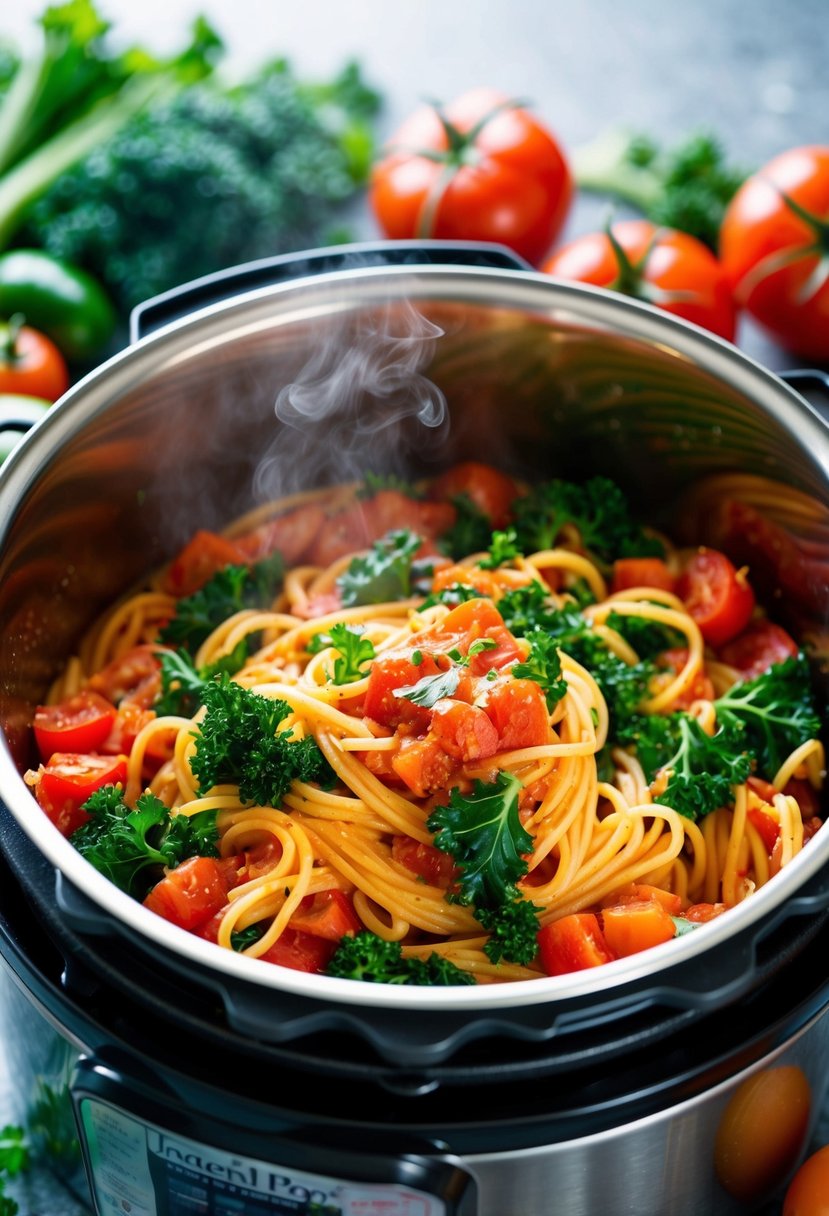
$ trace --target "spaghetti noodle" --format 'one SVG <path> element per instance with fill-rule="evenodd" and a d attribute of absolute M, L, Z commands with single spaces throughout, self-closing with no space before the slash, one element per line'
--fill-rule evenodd
<path fill-rule="evenodd" d="M 527 979 L 606 961 L 659 942 L 746 899 L 798 853 L 821 822 L 815 812 L 824 774 L 823 745 L 811 735 L 788 749 L 775 771 L 761 771 L 741 755 L 723 801 L 698 815 L 671 803 L 673 768 L 651 764 L 609 693 L 620 673 L 638 672 L 643 682 L 630 721 L 681 722 L 708 741 L 720 737 L 723 696 L 745 682 L 723 643 L 712 647 L 679 582 L 689 556 L 655 534 L 661 557 L 629 561 L 597 557 L 577 526 L 561 525 L 549 545 L 522 550 L 510 506 L 484 511 L 493 546 L 452 559 L 442 552 L 460 500 L 444 501 L 440 479 L 417 496 L 394 487 L 359 501 L 343 487 L 306 495 L 239 520 L 220 538 L 201 532 L 174 562 L 113 608 L 85 637 L 34 720 L 60 721 L 67 743 L 38 733 L 44 762 L 26 777 L 42 807 L 73 838 L 90 822 L 89 792 L 114 783 L 129 814 L 150 793 L 174 819 L 215 822 L 215 848 L 153 872 L 146 904 L 175 923 L 256 959 L 325 972 L 342 939 L 366 932 L 401 947 L 401 959 L 441 958 L 478 984 Z M 189 664 L 200 680 L 238 687 L 281 708 L 276 731 L 288 746 L 310 741 L 320 762 L 311 775 L 295 775 L 277 800 L 252 799 L 225 773 L 205 784 L 199 762 L 211 710 L 202 700 L 179 712 L 165 712 L 162 688 L 181 691 L 182 681 L 163 660 L 175 652 L 168 624 L 225 568 L 247 570 L 276 550 L 289 563 L 279 589 L 264 606 L 239 606 L 190 644 Z M 354 594 L 348 572 L 371 582 L 366 555 L 375 552 L 400 581 L 395 595 Z M 512 948 L 502 903 L 530 905 L 537 937 L 531 950 Z M 77 733 L 78 707 L 93 693 L 113 708 L 93 747 Z M 489 847 L 513 857 L 490 873 L 479 855 Z M 54 791 L 68 756 L 81 778 Z M 737 638 L 766 618 L 756 606 Z M 522 619 L 531 604 L 544 610 L 533 622 Z M 648 635 L 656 654 L 637 649 Z"/>

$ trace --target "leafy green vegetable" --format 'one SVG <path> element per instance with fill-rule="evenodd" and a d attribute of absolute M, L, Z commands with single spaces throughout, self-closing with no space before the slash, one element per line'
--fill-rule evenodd
<path fill-rule="evenodd" d="M 527 678 L 537 683 L 544 693 L 548 709 L 551 711 L 567 691 L 567 684 L 563 676 L 558 646 L 554 637 L 538 627 L 527 635 L 531 645 L 530 652 L 526 660 L 512 665 L 511 674 L 518 678 Z"/>
<path fill-rule="evenodd" d="M 531 852 L 533 841 L 521 824 L 518 813 L 518 797 L 522 787 L 515 775 L 501 771 L 493 782 L 476 781 L 471 793 L 465 796 L 455 786 L 450 792 L 448 805 L 435 808 L 426 825 L 435 835 L 434 844 L 453 857 L 460 871 L 459 884 L 461 902 L 483 908 L 494 908 L 513 899 L 517 880 L 528 871 L 523 854 Z"/>
<path fill-rule="evenodd" d="M 524 965 L 531 964 L 538 951 L 538 910 L 534 904 L 524 898 L 516 898 L 512 902 L 502 904 L 495 908 L 476 908 L 476 917 L 490 936 L 483 949 L 491 961 L 497 963 L 503 958 Z"/>
<path fill-rule="evenodd" d="M 393 690 L 394 697 L 407 699 L 415 704 L 431 709 L 439 700 L 453 696 L 457 689 L 460 682 L 461 671 L 458 665 L 453 664 L 446 669 L 422 678 L 413 685 L 402 686 Z"/>
<path fill-rule="evenodd" d="M 222 42 L 202 17 L 195 22 L 189 46 L 168 60 L 160 60 L 139 46 L 117 53 L 109 47 L 106 36 L 109 28 L 90 0 L 69 0 L 47 7 L 39 22 L 43 35 L 38 52 L 22 60 L 0 104 L 0 249 L 18 232 L 27 209 L 66 172 L 109 140 L 154 99 L 173 96 L 211 72 Z"/>
<path fill-rule="evenodd" d="M 204 686 L 202 696 L 207 712 L 195 736 L 197 745 L 190 765 L 203 793 L 219 783 L 238 784 L 240 797 L 243 801 L 266 806 L 278 806 L 294 780 L 328 785 L 333 782 L 333 773 L 312 736 L 295 740 L 293 730 L 280 730 L 279 725 L 293 712 L 285 701 L 260 695 L 221 675 Z"/>
<path fill-rule="evenodd" d="M 572 151 L 571 160 L 576 180 L 582 189 L 609 195 L 633 205 L 656 224 L 690 233 L 716 252 L 720 227 L 726 207 L 748 173 L 729 164 L 721 142 L 715 135 L 703 132 L 694 133 L 672 147 L 664 148 L 648 136 L 612 129 L 602 133 L 591 142 Z"/>
<path fill-rule="evenodd" d="M 512 561 L 519 556 L 520 551 L 516 543 L 516 534 L 514 529 L 510 528 L 504 531 L 496 531 L 492 533 L 487 556 L 478 561 L 478 567 L 485 569 L 496 569 L 501 566 Z"/>
<path fill-rule="evenodd" d="M 405 985 L 440 986 L 469 985 L 476 983 L 474 976 L 462 970 L 435 952 L 425 959 L 403 957 L 400 942 L 388 942 L 365 929 L 353 935 L 343 937 L 326 970 L 329 976 L 358 980 L 365 982 Z"/>
<path fill-rule="evenodd" d="M 177 602 L 174 617 L 159 631 L 159 642 L 195 652 L 212 632 L 226 619 L 245 608 L 264 607 L 271 601 L 281 585 L 284 572 L 284 564 L 280 555 L 276 553 L 263 561 L 250 566 L 229 565 L 218 571 L 201 589 Z"/>
<path fill-rule="evenodd" d="M 420 537 L 407 530 L 391 531 L 375 542 L 366 554 L 355 557 L 337 581 L 344 606 L 351 607 L 375 603 L 391 602 L 409 597 L 412 593 L 412 570 L 414 555 L 423 543 Z"/>
<path fill-rule="evenodd" d="M 633 647 L 640 659 L 649 658 L 665 651 L 687 645 L 683 635 L 656 621 L 630 613 L 622 613 L 611 611 L 605 619 L 605 624 L 618 633 Z"/>
<path fill-rule="evenodd" d="M 331 628 L 330 633 L 320 633 L 313 636 L 308 647 L 309 653 L 315 654 L 328 647 L 332 647 L 338 650 L 341 656 L 334 661 L 333 682 L 337 685 L 343 685 L 362 679 L 365 674 L 364 665 L 376 657 L 373 642 L 363 636 L 364 631 L 361 626 L 349 626 L 343 623 L 336 623 Z"/>
<path fill-rule="evenodd" d="M 596 476 L 581 484 L 557 479 L 536 484 L 527 495 L 516 499 L 514 507 L 516 541 L 521 551 L 526 553 L 555 547 L 565 529 L 574 528 L 578 533 L 581 542 L 599 562 L 609 566 L 616 558 L 664 554 L 664 546 L 657 538 L 649 536 L 634 519 L 627 499 L 620 488 L 608 478 Z"/>
<path fill-rule="evenodd" d="M 339 75 L 319 86 L 301 82 L 289 64 L 280 58 L 264 65 L 250 79 L 229 87 L 215 77 L 170 98 L 163 96 L 112 136 L 83 148 L 83 161 L 59 177 L 52 189 L 28 210 L 25 239 L 88 270 L 104 284 L 123 315 L 142 301 L 196 277 L 280 251 L 301 250 L 348 238 L 345 232 L 334 234 L 348 203 L 366 182 L 374 147 L 373 124 L 380 97 L 364 83 L 356 63 L 347 65 Z"/>
<path fill-rule="evenodd" d="M 157 715 L 173 715 L 192 717 L 202 702 L 202 692 L 205 684 L 223 672 L 232 676 L 244 666 L 248 651 L 246 640 L 242 639 L 230 653 L 209 664 L 196 668 L 190 656 L 185 650 L 157 652 L 161 667 L 161 692 L 153 707 Z"/>
<path fill-rule="evenodd" d="M 697 720 L 684 712 L 665 715 L 637 715 L 624 723 L 619 732 L 621 743 L 633 746 L 649 781 L 662 769 L 668 772 L 667 785 L 657 800 L 672 807 L 681 814 L 694 820 L 733 802 L 732 786 L 745 782 L 751 771 L 751 758 L 744 749 L 740 732 L 727 725 L 721 727 L 710 737 Z"/>
<path fill-rule="evenodd" d="M 23 1129 L 13 1125 L 6 1125 L 0 1132 L 0 1216 L 17 1216 L 19 1205 L 5 1194 L 4 1174 L 13 1177 L 29 1167 L 29 1150 Z"/>
<path fill-rule="evenodd" d="M 152 793 L 146 792 L 138 797 L 134 810 L 125 805 L 121 788 L 109 785 L 94 791 L 83 805 L 92 818 L 72 833 L 71 841 L 81 855 L 116 885 L 137 899 L 142 899 L 158 878 L 160 867 L 173 868 L 191 856 L 218 856 L 218 836 L 215 811 L 202 811 L 192 816 L 172 814 L 165 804 Z"/>
<path fill-rule="evenodd" d="M 822 725 L 815 706 L 808 660 L 803 652 L 773 666 L 752 680 L 735 684 L 715 702 L 718 722 L 742 733 L 744 745 L 756 759 L 758 770 L 768 775 L 774 774 L 790 752 L 819 733 Z"/>
<path fill-rule="evenodd" d="M 490 519 L 473 501 L 467 494 L 458 494 L 449 500 L 456 510 L 456 519 L 452 527 L 440 537 L 439 544 L 442 551 L 454 560 L 459 560 L 473 553 L 488 549 L 492 536 L 492 524 Z"/>

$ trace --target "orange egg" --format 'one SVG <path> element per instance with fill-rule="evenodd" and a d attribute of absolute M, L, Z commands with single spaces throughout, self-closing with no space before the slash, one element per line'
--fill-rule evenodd
<path fill-rule="evenodd" d="M 749 1201 L 771 1194 L 794 1165 L 805 1144 L 809 1121 L 811 1098 L 809 1082 L 798 1066 L 780 1066 L 763 1070 L 746 1079 L 734 1092 L 720 1121 L 715 1144 L 714 1161 L 717 1177 L 726 1191 L 738 1200 Z"/>

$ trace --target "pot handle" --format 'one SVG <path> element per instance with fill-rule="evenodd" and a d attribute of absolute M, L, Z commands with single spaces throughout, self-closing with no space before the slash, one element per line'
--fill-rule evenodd
<path fill-rule="evenodd" d="M 821 416 L 825 421 L 829 422 L 829 371 L 807 368 L 784 371 L 777 373 L 779 378 L 803 396 L 807 401 Z"/>
<path fill-rule="evenodd" d="M 277 255 L 221 270 L 160 294 L 136 306 L 130 316 L 130 341 L 135 342 L 150 333 L 204 307 L 230 298 L 240 293 L 304 277 L 310 277 L 337 271 L 389 266 L 455 265 L 514 270 L 532 270 L 531 266 L 506 246 L 484 242 L 453 242 L 434 240 L 361 242 Z"/>

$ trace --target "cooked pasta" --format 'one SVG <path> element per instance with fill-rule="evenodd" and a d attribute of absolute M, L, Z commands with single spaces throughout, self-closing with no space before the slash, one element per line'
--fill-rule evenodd
<path fill-rule="evenodd" d="M 746 639 L 768 620 L 752 599 L 744 613 L 745 572 L 739 570 L 736 614 L 725 632 L 696 601 L 688 573 L 694 554 L 645 529 L 641 556 L 608 555 L 573 518 L 546 531 L 544 545 L 528 547 L 530 490 L 486 467 L 467 465 L 413 491 L 393 486 L 356 498 L 357 487 L 337 487 L 273 505 L 235 522 L 222 537 L 200 532 L 178 557 L 96 621 L 34 717 L 43 762 L 26 776 L 42 808 L 92 862 L 119 881 L 92 794 L 115 790 L 117 833 L 132 835 L 137 808 L 152 805 L 157 820 L 145 835 L 156 852 L 121 884 L 179 926 L 257 959 L 311 971 L 328 971 L 344 939 L 367 934 L 399 948 L 399 965 L 441 959 L 449 968 L 434 981 L 415 971 L 411 982 L 506 982 L 604 963 L 664 940 L 742 902 L 796 856 L 816 829 L 825 758 L 809 714 L 795 743 L 785 734 L 774 772 L 739 734 L 739 704 L 727 694 L 758 674 L 745 660 Z M 213 727 L 214 698 L 199 692 L 206 685 L 279 708 L 268 742 L 304 759 L 272 797 L 226 767 L 238 708 Z M 257 604 L 242 598 L 186 640 L 180 616 L 230 571 L 236 586 L 277 553 L 285 562 L 277 590 Z M 713 805 L 688 808 L 706 781 L 686 781 L 665 740 L 717 745 L 737 729 L 738 747 L 714 782 Z M 482 486 L 502 494 L 475 506 L 491 545 L 459 556 L 455 528 Z M 205 852 L 173 853 L 171 823 L 183 840 L 185 822 L 204 829 Z M 750 656 L 760 671 L 798 658 L 797 646 L 767 662 L 757 641 Z M 512 911 L 519 904 L 532 910 L 531 944 Z M 210 767 L 207 744 L 222 754 Z M 258 743 L 238 745 L 255 758 Z"/>

